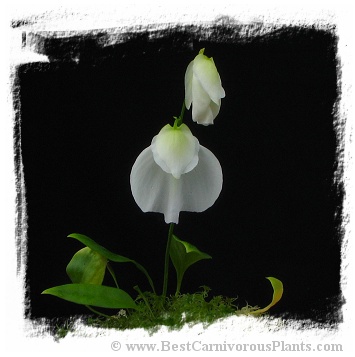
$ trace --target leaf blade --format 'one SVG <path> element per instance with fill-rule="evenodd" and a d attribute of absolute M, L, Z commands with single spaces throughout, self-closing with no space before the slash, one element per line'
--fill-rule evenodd
<path fill-rule="evenodd" d="M 174 235 L 173 234 L 170 250 L 171 257 L 173 261 L 174 267 L 176 263 L 176 265 L 180 266 L 183 271 L 186 271 L 188 267 L 200 260 L 205 259 L 211 259 L 213 258 L 209 255 L 200 251 L 197 247 L 185 241 L 181 240 Z"/>
<path fill-rule="evenodd" d="M 125 262 L 133 263 L 146 277 L 154 293 L 155 293 L 155 290 L 153 282 L 149 274 L 145 268 L 140 264 L 134 260 L 125 257 L 114 253 L 105 248 L 97 243 L 92 239 L 85 235 L 77 233 L 71 233 L 67 237 L 76 239 L 91 249 L 97 252 L 111 261 L 119 263 L 127 263 Z"/>
<path fill-rule="evenodd" d="M 85 247 L 76 252 L 67 266 L 66 269 L 67 274 L 73 283 L 83 283 L 101 285 L 103 281 L 107 264 L 107 259 L 97 252 L 92 250 L 88 247 Z"/>
<path fill-rule="evenodd" d="M 98 252 L 109 260 L 115 262 L 132 262 L 134 261 L 130 259 L 120 255 L 114 253 L 105 248 L 97 243 L 92 239 L 82 234 L 74 233 L 71 234 L 67 236 L 70 238 L 74 238 L 76 239 L 94 251 Z"/>
<path fill-rule="evenodd" d="M 131 308 L 136 309 L 138 308 L 133 299 L 123 290 L 107 286 L 90 284 L 66 284 L 64 285 L 56 286 L 43 291 L 42 294 L 49 294 L 74 303 L 105 308 Z"/>
<path fill-rule="evenodd" d="M 250 312 L 252 314 L 261 314 L 267 311 L 272 307 L 278 302 L 279 302 L 282 297 L 283 293 L 283 284 L 279 279 L 272 277 L 266 277 L 270 282 L 272 286 L 273 290 L 273 295 L 271 303 L 265 307 L 261 309 L 260 309 Z"/>
<path fill-rule="evenodd" d="M 181 240 L 174 235 L 172 237 L 170 248 L 170 257 L 175 268 L 177 276 L 177 285 L 176 294 L 180 293 L 180 289 L 183 277 L 187 269 L 193 264 L 203 259 L 212 259 L 212 257 L 205 253 L 201 252 L 198 248 L 191 244 L 185 241 Z"/>

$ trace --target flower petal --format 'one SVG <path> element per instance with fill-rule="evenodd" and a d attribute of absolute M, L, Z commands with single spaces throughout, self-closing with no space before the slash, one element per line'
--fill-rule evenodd
<path fill-rule="evenodd" d="M 163 171 L 159 165 L 155 162 L 151 148 L 152 147 L 148 147 L 138 156 L 132 168 L 130 178 L 131 188 L 134 199 L 143 212 L 155 212 L 164 213 L 166 223 L 174 222 L 178 224 L 179 214 L 181 210 L 183 197 L 181 193 L 182 181 Z"/>
<path fill-rule="evenodd" d="M 189 110 L 192 102 L 192 89 L 193 69 L 193 61 L 191 61 L 186 70 L 185 75 L 184 81 L 185 87 L 185 105 L 188 110 Z"/>
<path fill-rule="evenodd" d="M 212 152 L 206 148 L 200 145 L 199 158 L 199 162 L 195 169 L 184 175 L 181 178 L 183 182 L 183 186 L 182 191 L 184 199 L 183 200 L 182 211 L 198 212 L 202 212 L 212 206 L 217 199 L 222 189 L 223 177 L 221 166 L 218 160 Z"/>
<path fill-rule="evenodd" d="M 162 128 L 158 135 L 153 138 L 151 146 L 155 162 L 166 172 L 171 173 L 175 178 L 179 179 L 181 175 L 190 171 L 197 165 L 198 159 L 199 142 L 192 134 L 189 128 L 184 124 L 178 127 L 172 127 L 168 124 Z"/>
<path fill-rule="evenodd" d="M 219 103 L 214 103 L 216 102 L 211 101 L 209 106 L 213 116 L 213 119 L 215 119 L 218 114 L 220 110 L 220 104 L 221 100 L 219 100 Z M 212 123 L 213 125 L 213 122 Z"/>
<path fill-rule="evenodd" d="M 211 99 L 217 104 L 219 99 L 225 97 L 225 92 L 221 84 L 221 80 L 218 72 L 213 60 L 213 58 L 209 58 L 202 54 L 198 54 L 194 60 L 194 64 L 193 69 L 194 74 L 198 79 L 201 85 L 208 94 Z"/>
<path fill-rule="evenodd" d="M 221 191 L 223 179 L 222 170 L 218 160 L 207 148 L 200 146 L 198 165 L 191 171 L 183 175 L 178 179 L 163 171 L 156 163 L 154 159 L 151 147 L 146 148 L 138 157 L 132 168 L 130 178 L 132 194 L 138 206 L 145 212 L 157 212 L 164 213 L 165 223 L 178 223 L 180 211 L 186 211 L 201 212 L 211 207 L 218 197 Z"/>
<path fill-rule="evenodd" d="M 211 100 L 207 93 L 203 88 L 196 77 L 194 75 L 192 83 L 192 96 L 193 100 L 192 109 L 192 117 L 193 121 L 198 122 L 196 123 L 208 125 L 209 124 L 213 124 L 214 117 L 213 114 L 209 108 Z"/>
<path fill-rule="evenodd" d="M 199 124 L 205 125 L 205 126 L 213 124 L 213 120 L 214 120 L 213 114 L 209 105 L 205 106 L 205 107 L 194 105 L 193 104 L 192 111 L 192 115 L 193 121 L 197 122 Z"/>

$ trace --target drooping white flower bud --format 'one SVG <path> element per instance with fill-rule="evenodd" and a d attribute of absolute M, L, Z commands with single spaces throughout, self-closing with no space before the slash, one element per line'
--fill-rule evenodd
<path fill-rule="evenodd" d="M 187 68 L 185 75 L 185 105 L 188 110 L 192 103 L 192 119 L 199 124 L 206 125 L 214 124 L 212 123 L 220 111 L 221 99 L 225 97 L 225 92 L 221 84 L 221 80 L 213 59 L 204 55 L 204 49 L 202 49 L 192 62 L 191 61 Z"/>

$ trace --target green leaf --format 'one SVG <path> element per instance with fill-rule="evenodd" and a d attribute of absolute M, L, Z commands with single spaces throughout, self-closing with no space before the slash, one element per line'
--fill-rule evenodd
<path fill-rule="evenodd" d="M 67 266 L 66 271 L 68 275 L 73 283 L 77 283 L 101 285 L 103 281 L 105 273 L 107 262 L 107 258 L 89 248 L 90 247 L 85 247 L 75 253 L 73 257 Z"/>
<path fill-rule="evenodd" d="M 144 267 L 137 262 L 133 260 L 120 255 L 114 253 L 103 247 L 90 238 L 84 235 L 76 233 L 68 235 L 69 238 L 74 238 L 93 250 L 97 252 L 111 261 L 119 263 L 124 263 L 128 262 L 132 263 L 140 270 L 145 274 L 154 293 L 155 293 L 154 284 L 147 271 Z"/>
<path fill-rule="evenodd" d="M 250 312 L 252 314 L 261 314 L 267 311 L 277 303 L 281 298 L 283 294 L 283 283 L 279 280 L 273 277 L 267 277 L 271 284 L 273 289 L 273 297 L 271 303 L 264 308 Z"/>
<path fill-rule="evenodd" d="M 86 236 L 81 234 L 74 233 L 67 236 L 70 238 L 74 238 L 93 250 L 99 253 L 103 256 L 107 258 L 108 260 L 116 262 L 133 262 L 131 259 L 121 256 L 111 252 L 105 248 L 100 245 L 90 238 Z"/>
<path fill-rule="evenodd" d="M 173 234 L 170 247 L 170 255 L 171 259 L 176 271 L 177 275 L 177 287 L 176 294 L 178 294 L 180 290 L 181 284 L 185 271 L 193 264 L 203 259 L 211 259 L 211 256 L 198 250 L 195 246 L 185 241 L 180 240 Z"/>
<path fill-rule="evenodd" d="M 100 285 L 88 284 L 67 284 L 50 288 L 43 291 L 42 294 L 49 294 L 74 303 L 85 305 L 107 308 L 131 308 L 136 309 L 138 308 L 133 299 L 124 291 L 120 289 Z"/>

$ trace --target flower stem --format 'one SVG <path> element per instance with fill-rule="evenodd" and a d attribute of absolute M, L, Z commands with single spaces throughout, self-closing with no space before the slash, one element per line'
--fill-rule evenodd
<path fill-rule="evenodd" d="M 169 261 L 170 253 L 170 248 L 174 227 L 174 223 L 170 223 L 170 224 L 167 243 L 165 257 L 164 273 L 163 290 L 162 296 L 164 301 L 166 297 L 168 280 Z M 183 123 L 183 119 L 186 107 L 185 104 L 185 100 L 183 100 L 183 102 L 180 115 L 178 118 L 174 117 L 175 118 L 174 127 L 179 126 Z"/>
<path fill-rule="evenodd" d="M 182 123 L 186 107 L 185 105 L 185 101 L 184 99 L 182 106 L 181 112 L 179 117 L 181 121 L 181 123 Z"/>
<path fill-rule="evenodd" d="M 168 233 L 168 237 L 165 255 L 164 275 L 163 288 L 163 294 L 162 292 L 163 301 L 165 300 L 167 291 L 168 277 L 169 264 L 170 248 L 173 232 L 174 227 L 174 223 L 170 223 L 169 231 Z"/>
<path fill-rule="evenodd" d="M 183 119 L 186 107 L 185 105 L 185 101 L 183 101 L 183 102 L 180 115 L 177 119 L 176 117 L 175 120 L 174 126 L 179 126 L 183 123 Z"/>

